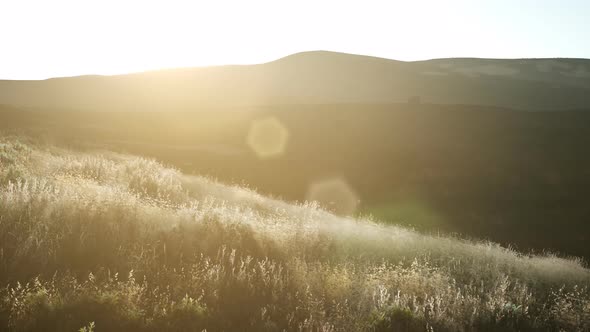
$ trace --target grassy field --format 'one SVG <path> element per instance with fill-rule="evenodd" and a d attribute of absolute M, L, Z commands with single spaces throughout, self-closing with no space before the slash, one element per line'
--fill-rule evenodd
<path fill-rule="evenodd" d="M 35 137 L 40 141 L 79 150 L 100 149 L 153 158 L 172 166 L 183 173 L 207 176 L 228 184 L 245 184 L 260 193 L 291 202 L 301 202 L 307 199 L 312 184 L 334 177 L 343 178 L 356 193 L 361 202 L 358 207 L 361 215 L 372 214 L 381 221 L 412 226 L 431 233 L 454 233 L 513 246 L 522 252 L 553 252 L 580 257 L 590 262 L 590 204 L 590 156 L 587 152 L 590 139 L 590 110 L 543 112 L 527 112 L 467 105 L 352 104 L 348 105 L 277 105 L 265 107 L 225 109 L 198 109 L 191 112 L 107 112 L 60 111 L 48 109 L 32 110 L 0 106 L 0 131 L 9 131 Z M 269 118 L 280 120 L 289 133 L 284 153 L 268 159 L 260 159 L 246 143 L 253 122 Z"/>
<path fill-rule="evenodd" d="M 266 198 L 249 189 L 224 185 L 202 177 L 188 176 L 153 160 L 105 151 L 79 153 L 21 138 L 3 137 L 0 143 L 0 326 L 8 331 L 283 331 L 512 331 L 545 330 L 586 331 L 590 329 L 590 271 L 578 260 L 544 256 L 524 255 L 493 243 L 422 234 L 400 227 L 381 224 L 377 221 L 334 216 L 311 203 L 296 205 Z"/>

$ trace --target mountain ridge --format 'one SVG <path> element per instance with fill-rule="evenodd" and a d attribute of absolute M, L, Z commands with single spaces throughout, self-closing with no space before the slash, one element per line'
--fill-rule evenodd
<path fill-rule="evenodd" d="M 12 79 L 0 78 L 0 82 L 34 82 L 56 80 L 62 79 L 81 78 L 117 77 L 122 76 L 138 75 L 171 71 L 188 70 L 195 70 L 213 68 L 242 67 L 251 66 L 256 66 L 279 62 L 302 56 L 325 55 L 339 55 L 382 60 L 408 64 L 459 60 L 464 61 L 535 61 L 549 61 L 553 60 L 560 61 L 573 61 L 590 62 L 590 58 L 553 57 L 543 58 L 497 58 L 475 57 L 453 57 L 433 58 L 417 60 L 402 60 L 377 56 L 343 52 L 324 50 L 311 50 L 293 53 L 276 59 L 260 63 L 242 64 L 226 64 L 206 66 L 196 66 L 172 67 L 157 69 L 151 69 L 115 74 L 91 74 L 93 73 L 65 76 L 58 76 L 41 79 Z"/>
<path fill-rule="evenodd" d="M 418 95 L 424 102 L 442 104 L 465 104 L 502 107 L 527 110 L 555 110 L 589 108 L 590 104 L 590 60 L 578 59 L 495 59 L 463 58 L 436 59 L 408 62 L 369 56 L 327 51 L 310 51 L 297 53 L 269 62 L 252 65 L 232 65 L 168 69 L 110 76 L 88 75 L 34 81 L 0 80 L 0 104 L 26 107 L 89 110 L 122 110 L 180 111 L 223 106 L 258 106 L 278 104 L 367 103 L 393 103 L 406 102 Z"/>

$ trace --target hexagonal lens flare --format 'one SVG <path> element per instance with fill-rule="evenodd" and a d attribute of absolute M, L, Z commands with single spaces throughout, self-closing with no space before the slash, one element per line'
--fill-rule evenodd
<path fill-rule="evenodd" d="M 267 117 L 252 121 L 247 138 L 247 142 L 251 149 L 256 153 L 259 158 L 264 159 L 281 156 L 285 151 L 289 135 L 288 129 L 282 124 L 280 120 L 275 117 Z"/>
<path fill-rule="evenodd" d="M 354 190 L 343 178 L 332 178 L 331 179 L 321 180 L 310 185 L 306 199 L 309 201 L 317 201 L 320 205 L 336 214 L 348 216 L 354 214 L 360 202 L 358 194 Z"/>

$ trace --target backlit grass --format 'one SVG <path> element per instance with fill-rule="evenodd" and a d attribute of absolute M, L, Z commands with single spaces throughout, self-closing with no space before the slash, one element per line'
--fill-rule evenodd
<path fill-rule="evenodd" d="M 425 235 L 400 227 L 383 225 L 370 220 L 336 217 L 313 204 L 293 205 L 263 197 L 248 189 L 223 185 L 205 178 L 188 176 L 151 160 L 106 152 L 82 153 L 28 143 L 23 139 L 1 138 L 0 151 L 0 325 L 10 331 L 165 331 L 357 331 L 590 330 L 590 272 L 579 260 L 523 255 L 492 243 Z"/>

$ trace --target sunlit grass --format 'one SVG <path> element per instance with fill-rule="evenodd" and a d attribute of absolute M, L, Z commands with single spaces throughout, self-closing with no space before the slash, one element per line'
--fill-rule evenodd
<path fill-rule="evenodd" d="M 7 326 L 9 331 L 85 330 L 110 331 L 282 331 L 341 331 L 590 330 L 590 271 L 575 259 L 522 255 L 493 243 L 468 241 L 454 238 L 423 235 L 404 228 L 350 218 L 337 217 L 310 204 L 296 206 L 263 197 L 250 190 L 220 184 L 201 177 L 187 176 L 151 160 L 106 152 L 87 154 L 0 138 L 0 283 L 0 326 Z"/>

